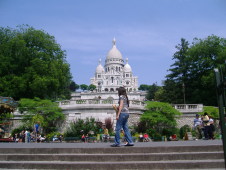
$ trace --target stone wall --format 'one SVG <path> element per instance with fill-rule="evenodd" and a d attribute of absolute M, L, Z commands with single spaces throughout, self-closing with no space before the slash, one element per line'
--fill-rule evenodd
<path fill-rule="evenodd" d="M 189 125 L 192 129 L 194 121 L 194 120 L 196 113 L 192 113 L 194 114 L 182 114 L 177 120 L 177 127 L 180 128 L 185 125 Z"/>

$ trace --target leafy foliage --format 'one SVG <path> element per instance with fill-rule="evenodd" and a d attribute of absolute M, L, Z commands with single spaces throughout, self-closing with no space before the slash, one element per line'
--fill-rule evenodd
<path fill-rule="evenodd" d="M 94 118 L 86 118 L 85 120 L 79 119 L 78 119 L 75 121 L 70 122 L 69 126 L 65 132 L 64 135 L 66 137 L 80 137 L 84 134 L 87 135 L 85 134 L 90 134 L 90 132 L 93 132 L 93 135 L 97 134 L 99 129 L 99 127 L 97 123 L 96 123 Z"/>
<path fill-rule="evenodd" d="M 70 90 L 73 92 L 77 90 L 77 88 L 78 90 L 80 86 L 73 81 L 70 83 Z"/>
<path fill-rule="evenodd" d="M 88 85 L 84 84 L 81 84 L 80 87 L 80 89 L 84 90 L 83 91 L 88 89 Z"/>
<path fill-rule="evenodd" d="M 189 125 L 185 125 L 181 127 L 180 130 L 180 138 L 183 139 L 183 137 L 184 137 L 186 132 L 191 132 L 192 130 L 190 126 Z"/>
<path fill-rule="evenodd" d="M 205 112 L 209 114 L 208 115 L 215 119 L 218 119 L 219 117 L 219 111 L 218 107 L 208 106 L 204 106 L 203 110 L 204 111 L 199 114 L 204 115 Z"/>
<path fill-rule="evenodd" d="M 12 113 L 14 109 L 13 109 L 9 106 L 5 104 L 0 104 L 0 125 L 8 122 L 10 118 L 14 117 L 13 116 Z"/>
<path fill-rule="evenodd" d="M 147 103 L 146 110 L 142 116 L 141 114 L 140 122 L 137 127 L 137 129 L 138 133 L 142 132 L 143 133 L 149 133 L 153 138 L 153 136 L 157 137 L 156 136 L 166 135 L 167 134 L 162 132 L 164 132 L 164 129 L 170 129 L 175 130 L 177 124 L 176 121 L 176 116 L 181 114 L 180 112 L 173 108 L 170 104 L 159 102 L 152 102 L 148 101 Z"/>
<path fill-rule="evenodd" d="M 107 129 L 108 129 L 110 134 L 113 132 L 113 123 L 111 118 L 106 118 L 105 121 L 105 125 Z"/>
<path fill-rule="evenodd" d="M 19 111 L 23 114 L 23 118 L 22 120 L 26 128 L 31 128 L 33 129 L 34 124 L 38 122 L 40 122 L 40 124 L 45 134 L 57 131 L 60 124 L 64 121 L 65 117 L 65 116 L 62 112 L 61 108 L 58 107 L 58 104 L 49 100 L 42 100 L 38 98 L 34 98 L 36 99 L 21 99 L 19 102 Z"/>
<path fill-rule="evenodd" d="M 226 38 L 221 38 L 214 35 L 202 39 L 195 38 L 191 44 L 191 46 L 183 37 L 180 44 L 176 46 L 177 50 L 173 57 L 174 62 L 169 70 L 170 72 L 166 77 L 163 88 L 162 93 L 158 96 L 161 101 L 173 103 L 184 103 L 183 99 L 185 98 L 187 103 L 202 103 L 208 106 L 217 106 L 216 92 L 215 87 L 214 69 L 225 64 L 226 52 Z"/>
<path fill-rule="evenodd" d="M 157 91 L 162 87 L 158 86 L 156 85 L 158 84 L 153 83 L 153 84 L 149 86 L 147 97 L 147 100 L 153 101 L 152 100 L 158 101 L 156 97 L 156 95 Z"/>
<path fill-rule="evenodd" d="M 138 89 L 138 90 L 147 91 L 148 90 L 150 86 L 145 84 L 141 84 L 139 88 Z"/>
<path fill-rule="evenodd" d="M 158 101 L 158 99 L 156 95 L 157 91 L 158 91 L 162 88 L 159 86 L 158 87 L 156 83 L 154 83 L 151 85 L 141 84 L 139 88 L 138 89 L 143 91 L 147 91 L 147 94 L 146 99 L 151 101 L 156 100 L 154 101 Z"/>
<path fill-rule="evenodd" d="M 88 90 L 92 91 L 96 89 L 96 86 L 92 84 L 91 83 L 88 87 Z"/>
<path fill-rule="evenodd" d="M 66 62 L 65 51 L 62 51 L 60 45 L 56 43 L 55 38 L 47 33 L 41 30 L 37 30 L 31 27 L 25 25 L 17 27 L 17 29 L 6 28 L 0 27 L 0 73 L 0 96 L 10 96 L 17 100 L 21 98 L 31 98 L 38 97 L 43 99 L 46 98 L 52 99 L 61 98 L 69 98 L 70 94 L 69 86 L 71 81 L 71 77 L 69 64 Z"/>

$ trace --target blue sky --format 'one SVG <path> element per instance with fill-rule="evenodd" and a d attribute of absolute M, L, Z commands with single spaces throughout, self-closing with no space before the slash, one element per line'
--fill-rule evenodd
<path fill-rule="evenodd" d="M 102 65 L 104 65 L 104 61 L 108 52 L 112 46 L 112 41 L 115 36 L 117 47 L 122 54 L 124 59 L 128 58 L 134 75 L 138 77 L 139 84 L 152 84 L 157 82 L 158 86 L 164 80 L 168 70 L 173 62 L 172 57 L 176 50 L 175 46 L 180 43 L 180 39 L 184 38 L 191 43 L 194 37 L 203 38 L 213 34 L 225 38 L 226 32 L 226 0 L 0 0 L 0 26 L 14 28 L 18 25 L 27 24 L 37 29 L 41 29 L 54 36 L 56 40 L 67 53 L 67 60 L 70 65 L 73 79 L 77 84 L 90 84 L 90 78 L 93 77 L 100 58 L 102 59 Z"/>

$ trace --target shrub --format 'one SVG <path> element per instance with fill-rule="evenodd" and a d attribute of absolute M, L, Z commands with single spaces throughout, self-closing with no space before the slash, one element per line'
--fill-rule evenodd
<path fill-rule="evenodd" d="M 113 132 L 113 123 L 111 118 L 106 118 L 105 121 L 105 125 L 109 132 L 109 134 Z"/>
<path fill-rule="evenodd" d="M 184 137 L 186 132 L 191 132 L 191 127 L 189 125 L 185 125 L 181 127 L 180 130 L 180 138 L 183 139 L 183 137 Z"/>
<path fill-rule="evenodd" d="M 50 133 L 46 135 L 46 139 L 47 141 L 51 141 L 54 136 L 60 137 L 58 136 L 63 135 L 61 133 L 57 132 L 53 132 L 51 133 Z"/>
<path fill-rule="evenodd" d="M 31 133 L 33 130 L 30 126 L 22 125 L 20 126 L 19 127 L 12 130 L 11 133 L 12 136 L 17 133 L 18 134 L 22 132 L 24 130 L 29 130 Z"/>
<path fill-rule="evenodd" d="M 176 134 L 178 137 L 179 135 L 180 130 L 178 128 L 166 129 L 167 128 L 163 129 L 162 134 L 162 136 L 166 136 L 167 138 L 173 135 L 174 134 Z"/>
<path fill-rule="evenodd" d="M 94 118 L 87 118 L 85 119 L 86 120 L 78 119 L 75 121 L 70 122 L 69 126 L 65 132 L 64 135 L 64 137 L 80 137 L 84 134 L 88 134 L 92 136 L 97 134 L 99 129 L 97 123 L 96 123 Z"/>

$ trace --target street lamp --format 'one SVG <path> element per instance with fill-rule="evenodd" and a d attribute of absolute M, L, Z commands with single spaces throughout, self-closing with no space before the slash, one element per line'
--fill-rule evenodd
<path fill-rule="evenodd" d="M 186 103 L 185 100 L 185 84 L 184 83 L 182 85 L 183 89 L 183 93 L 184 105 Z"/>
<path fill-rule="evenodd" d="M 217 94 L 218 102 L 219 111 L 220 123 L 222 137 L 223 143 L 224 154 L 225 164 L 225 168 L 226 166 L 226 133 L 225 116 L 225 96 L 224 83 L 225 81 L 223 77 L 222 69 L 221 68 L 217 69 L 218 68 L 214 69 L 216 81 Z"/>

